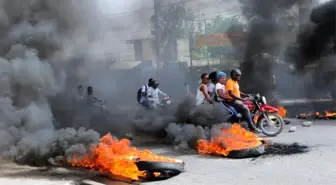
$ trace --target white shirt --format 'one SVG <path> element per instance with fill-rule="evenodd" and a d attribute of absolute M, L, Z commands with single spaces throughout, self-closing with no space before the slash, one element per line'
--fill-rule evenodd
<path fill-rule="evenodd" d="M 148 84 L 144 84 L 146 85 L 143 85 L 141 89 L 141 93 L 146 93 L 146 86 L 147 88 L 147 92 L 149 87 Z M 141 96 L 140 100 L 141 104 L 145 99 L 146 101 L 146 96 Z"/>
<path fill-rule="evenodd" d="M 200 85 L 197 91 L 196 96 L 196 106 L 197 106 L 204 103 L 205 101 L 205 97 L 203 93 L 200 89 L 200 87 L 204 84 Z"/>
<path fill-rule="evenodd" d="M 212 93 L 212 97 L 213 95 L 214 90 L 215 92 L 215 84 L 211 83 L 210 83 L 208 87 L 208 92 Z"/>
<path fill-rule="evenodd" d="M 215 87 L 215 92 L 217 96 L 218 101 L 222 101 L 225 99 L 220 98 L 217 91 L 220 89 L 222 89 L 224 92 L 225 94 L 225 85 L 221 84 L 222 83 L 217 83 Z"/>
<path fill-rule="evenodd" d="M 158 88 L 155 89 L 151 87 L 150 86 L 147 90 L 147 97 L 149 101 L 155 105 L 159 104 L 161 102 L 160 100 L 160 96 L 168 96 L 164 93 Z"/>

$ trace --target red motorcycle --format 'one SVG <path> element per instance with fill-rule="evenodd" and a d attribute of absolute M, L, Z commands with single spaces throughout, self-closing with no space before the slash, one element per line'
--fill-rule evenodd
<path fill-rule="evenodd" d="M 276 136 L 282 132 L 284 126 L 284 122 L 282 118 L 278 113 L 279 112 L 278 108 L 268 105 L 264 96 L 260 96 L 260 94 L 258 94 L 254 97 L 249 97 L 250 101 L 246 101 L 244 104 L 248 107 L 251 113 L 251 117 L 256 127 L 260 129 L 264 135 L 271 137 L 272 137 Z M 239 123 L 243 120 L 241 114 L 237 113 L 236 115 L 234 112 L 230 118 L 230 122 L 235 123 Z"/>

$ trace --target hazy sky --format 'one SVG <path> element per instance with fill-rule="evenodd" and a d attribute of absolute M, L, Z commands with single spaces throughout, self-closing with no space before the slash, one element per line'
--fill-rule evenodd
<path fill-rule="evenodd" d="M 119 13 L 128 12 L 144 8 L 152 7 L 153 5 L 152 0 L 124 0 L 126 1 L 118 0 L 97 0 L 99 4 L 99 6 L 102 10 L 103 11 L 109 14 L 117 14 Z"/>
<path fill-rule="evenodd" d="M 323 3 L 329 1 L 331 0 L 319 0 L 320 3 Z"/>

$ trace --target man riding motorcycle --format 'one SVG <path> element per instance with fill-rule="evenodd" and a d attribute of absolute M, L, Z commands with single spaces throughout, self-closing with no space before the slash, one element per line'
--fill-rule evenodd
<path fill-rule="evenodd" d="M 145 107 L 145 108 L 149 108 L 150 104 L 149 105 L 147 94 L 148 96 L 148 92 L 149 86 L 150 88 L 153 84 L 154 80 L 155 79 L 151 78 L 148 81 L 148 83 L 144 85 L 138 90 L 137 95 L 137 99 L 138 103 Z"/>
<path fill-rule="evenodd" d="M 230 73 L 230 77 L 231 77 L 226 83 L 226 90 L 225 103 L 233 107 L 235 110 L 241 114 L 243 119 L 247 122 L 250 129 L 255 132 L 260 133 L 261 131 L 257 128 L 255 126 L 252 119 L 251 118 L 250 112 L 248 108 L 243 102 L 247 101 L 246 97 L 249 97 L 249 95 L 241 92 L 238 83 L 240 79 L 242 74 L 240 70 L 238 69 L 232 69 Z"/>
<path fill-rule="evenodd" d="M 152 85 L 148 88 L 147 93 L 147 98 L 149 103 L 149 107 L 152 108 L 157 108 L 159 104 L 160 106 L 161 100 L 160 96 L 161 97 L 166 97 L 167 95 L 167 94 L 163 92 L 158 88 L 159 84 L 160 83 L 154 80 L 152 83 Z"/>

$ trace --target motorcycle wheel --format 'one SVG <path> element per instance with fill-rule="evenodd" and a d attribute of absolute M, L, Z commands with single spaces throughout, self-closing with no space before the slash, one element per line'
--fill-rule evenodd
<path fill-rule="evenodd" d="M 266 119 L 265 119 L 264 115 L 261 115 L 258 119 L 257 124 L 258 128 L 260 128 L 263 134 L 269 137 L 274 137 L 280 134 L 283 130 L 284 126 L 284 122 L 281 116 L 280 116 L 276 113 L 265 113 L 268 117 L 270 119 L 275 122 L 274 126 L 270 125 Z M 271 127 L 276 128 L 275 131 L 269 131 L 267 127 Z"/>

